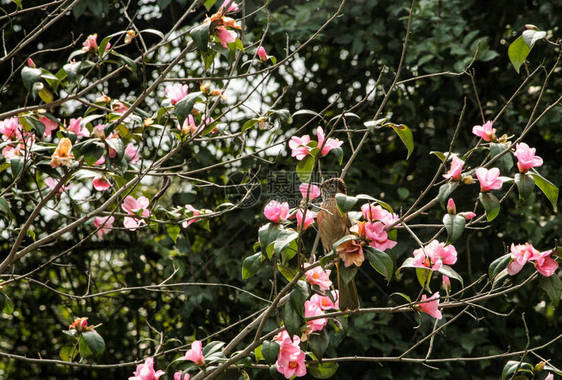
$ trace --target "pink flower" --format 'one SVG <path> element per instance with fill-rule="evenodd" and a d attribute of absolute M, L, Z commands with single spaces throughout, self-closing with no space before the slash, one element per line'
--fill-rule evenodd
<path fill-rule="evenodd" d="M 237 37 L 237 36 L 236 32 L 228 30 L 224 26 L 220 26 L 216 28 L 217 32 L 217 36 L 219 39 L 221 44 L 224 48 L 228 48 L 228 43 L 232 43 L 236 41 Z"/>
<path fill-rule="evenodd" d="M 306 366 L 304 362 L 305 356 L 304 352 L 299 348 L 300 338 L 294 334 L 292 342 L 286 330 L 284 330 L 274 338 L 279 343 L 280 347 L 276 364 L 277 370 L 288 379 L 294 376 L 300 377 L 306 375 Z"/>
<path fill-rule="evenodd" d="M 344 142 L 337 139 L 329 138 L 324 143 L 325 137 L 325 135 L 323 129 L 319 126 L 316 131 L 317 131 L 318 145 L 318 149 L 322 149 L 320 153 L 322 157 L 328 154 L 332 149 L 340 147 L 343 143 Z"/>
<path fill-rule="evenodd" d="M 365 225 L 365 235 L 369 241 L 369 246 L 370 246 L 382 251 L 393 248 L 397 244 L 395 241 L 388 239 L 388 234 L 384 229 L 384 225 L 380 222 L 376 222 L 372 223 L 368 221 Z"/>
<path fill-rule="evenodd" d="M 332 270 L 324 270 L 321 266 L 317 266 L 305 272 L 306 279 L 310 285 L 317 285 L 322 290 L 327 290 L 331 287 L 332 283 L 329 277 Z"/>
<path fill-rule="evenodd" d="M 129 107 L 123 103 L 119 101 L 115 101 L 112 105 L 112 110 L 117 113 L 120 114 L 122 114 L 128 111 Z"/>
<path fill-rule="evenodd" d="M 202 352 L 202 342 L 197 340 L 195 340 L 191 345 L 191 349 L 187 351 L 184 357 L 187 360 L 192 361 L 198 365 L 202 365 L 206 363 L 205 362 Z"/>
<path fill-rule="evenodd" d="M 98 177 L 93 180 L 93 184 L 94 188 L 98 191 L 104 191 L 110 188 L 111 186 L 111 184 L 103 177 Z"/>
<path fill-rule="evenodd" d="M 533 247 L 530 243 L 516 245 L 512 243 L 510 252 L 512 261 L 507 268 L 508 274 L 512 276 L 518 273 L 523 267 L 531 258 L 535 256 L 540 255 L 540 252 Z"/>
<path fill-rule="evenodd" d="M 73 329 L 78 331 L 79 332 L 87 331 L 89 330 L 93 330 L 93 327 L 88 328 L 88 318 L 86 317 L 80 317 L 75 319 L 73 323 L 69 325 L 69 330 Z"/>
<path fill-rule="evenodd" d="M 361 266 L 364 260 L 364 255 L 362 245 L 358 243 L 354 240 L 351 240 L 344 243 L 337 247 L 337 251 L 338 255 L 343 261 L 345 266 L 348 267 L 352 265 Z"/>
<path fill-rule="evenodd" d="M 447 295 L 450 290 L 451 288 L 451 283 L 449 277 L 445 275 L 442 275 L 442 288 L 446 290 L 447 293 Z"/>
<path fill-rule="evenodd" d="M 451 166 L 449 170 L 446 174 L 443 175 L 444 178 L 449 179 L 449 178 L 458 181 L 461 179 L 462 169 L 465 162 L 456 156 L 452 156 Z"/>
<path fill-rule="evenodd" d="M 393 223 L 399 219 L 397 215 L 388 211 L 381 206 L 367 203 L 366 203 L 361 206 L 362 215 L 364 219 L 371 222 L 377 221 L 381 221 L 384 225 L 389 225 Z"/>
<path fill-rule="evenodd" d="M 182 126 L 182 134 L 187 135 L 185 134 L 191 133 L 192 135 L 196 133 L 197 131 L 197 127 L 194 118 L 192 114 L 189 114 L 185 119 Z"/>
<path fill-rule="evenodd" d="M 35 68 L 36 68 L 36 65 L 31 57 L 30 56 L 27 60 L 27 63 L 28 67 Z"/>
<path fill-rule="evenodd" d="M 554 250 L 549 250 L 551 251 L 539 252 L 534 254 L 530 261 L 534 261 L 534 265 L 537 271 L 546 277 L 550 277 L 556 271 L 558 267 L 558 263 L 550 257 Z"/>
<path fill-rule="evenodd" d="M 297 160 L 301 160 L 309 154 L 309 147 L 306 145 L 311 142 L 309 135 L 303 135 L 302 137 L 292 136 L 289 142 L 289 146 L 292 150 L 291 156 L 296 158 Z"/>
<path fill-rule="evenodd" d="M 161 370 L 155 372 L 154 367 L 154 360 L 152 357 L 148 357 L 143 364 L 138 365 L 133 377 L 129 377 L 128 380 L 158 380 L 160 376 L 164 375 L 166 373 Z"/>
<path fill-rule="evenodd" d="M 97 124 L 97 125 L 93 127 L 93 131 L 92 132 L 93 136 L 103 139 L 105 139 L 105 130 L 104 132 L 105 125 L 103 124 Z"/>
<path fill-rule="evenodd" d="M 531 168 L 535 167 L 539 167 L 543 165 L 543 159 L 540 157 L 535 155 L 536 149 L 534 148 L 530 148 L 527 144 L 523 143 L 517 143 L 516 146 L 516 150 L 514 154 L 517 157 L 518 161 L 517 165 L 520 172 L 525 173 Z"/>
<path fill-rule="evenodd" d="M 459 215 L 463 216 L 467 221 L 470 220 L 476 216 L 477 215 L 473 212 L 461 212 L 463 213 L 459 213 Z"/>
<path fill-rule="evenodd" d="M 176 84 L 171 84 L 167 86 L 166 85 L 165 91 L 166 95 L 169 99 L 172 105 L 175 105 L 181 100 L 188 94 L 188 85 L 184 84 L 184 86 L 178 83 Z"/>
<path fill-rule="evenodd" d="M 264 62 L 268 59 L 266 51 L 264 47 L 262 46 L 260 46 L 257 50 L 257 54 L 260 60 Z"/>
<path fill-rule="evenodd" d="M 133 143 L 129 143 L 126 148 L 125 151 L 126 156 L 129 158 L 129 162 L 132 164 L 136 163 L 139 159 L 139 153 L 137 149 L 134 145 Z"/>
<path fill-rule="evenodd" d="M 436 271 L 440 269 L 443 264 L 452 265 L 456 263 L 457 259 L 457 252 L 454 246 L 452 245 L 445 246 L 445 243 L 439 242 L 437 240 L 433 240 L 423 248 L 419 248 L 413 251 L 414 257 L 414 266 L 422 268 L 427 268 Z"/>
<path fill-rule="evenodd" d="M 317 185 L 311 184 L 309 189 L 309 184 L 307 183 L 302 183 L 299 185 L 299 189 L 303 199 L 306 199 L 308 193 L 308 200 L 312 200 L 320 196 L 321 195 L 321 191 L 319 187 Z"/>
<path fill-rule="evenodd" d="M 450 214 L 456 214 L 456 206 L 454 200 L 451 198 L 449 198 L 447 204 L 447 212 Z"/>
<path fill-rule="evenodd" d="M 82 50 L 85 52 L 87 52 L 92 49 L 96 49 L 98 48 L 97 41 L 97 33 L 94 34 L 90 35 L 89 35 L 85 41 L 83 42 L 83 46 Z"/>
<path fill-rule="evenodd" d="M 501 189 L 503 183 L 501 179 L 499 179 L 500 174 L 500 170 L 497 168 L 493 168 L 489 170 L 481 167 L 476 169 L 475 173 L 480 183 L 481 191 L 484 192 L 491 190 L 497 190 Z"/>
<path fill-rule="evenodd" d="M 322 296 L 318 294 L 314 294 L 311 298 L 310 301 L 317 304 L 322 310 L 329 310 L 333 309 L 335 310 L 339 309 L 339 294 L 338 290 L 331 291 L 332 297 L 335 301 L 332 301 L 331 297 L 326 296 Z"/>
<path fill-rule="evenodd" d="M 90 132 L 89 131 L 85 126 L 81 126 L 82 118 L 80 117 L 76 119 L 72 118 L 69 123 L 68 130 L 73 132 L 78 136 L 88 137 L 90 136 Z"/>
<path fill-rule="evenodd" d="M 425 294 L 422 295 L 421 302 L 423 303 L 419 303 L 418 306 L 422 312 L 426 313 L 433 317 L 433 318 L 440 319 L 443 317 L 439 309 L 439 298 L 440 296 L 438 291 L 430 297 L 428 299 Z M 428 302 L 423 302 L 427 300 L 432 300 Z"/>
<path fill-rule="evenodd" d="M 18 117 L 15 116 L 10 118 L 0 121 L 0 133 L 3 135 L 4 139 L 16 138 L 17 135 L 23 131 L 23 127 L 20 125 Z"/>
<path fill-rule="evenodd" d="M 478 125 L 473 127 L 472 132 L 475 135 L 480 137 L 485 141 L 489 141 L 494 140 L 496 139 L 495 132 L 496 131 L 493 127 L 493 122 L 491 121 L 487 121 L 484 125 L 480 126 Z"/>
<path fill-rule="evenodd" d="M 45 184 L 52 190 L 55 189 L 58 183 L 58 181 L 50 177 L 48 177 L 44 179 Z M 67 185 L 64 185 L 59 188 L 59 194 L 71 188 L 71 184 Z"/>
<path fill-rule="evenodd" d="M 239 12 L 239 7 L 237 3 L 232 0 L 225 0 L 224 2 L 219 9 L 220 11 L 224 11 L 225 7 L 226 9 L 225 13 Z"/>
<path fill-rule="evenodd" d="M 105 162 L 105 157 L 103 154 L 95 163 L 94 161 L 94 165 L 95 165 L 99 166 L 104 164 Z"/>
<path fill-rule="evenodd" d="M 190 380 L 190 375 L 187 373 L 184 374 L 182 379 L 182 371 L 178 371 L 174 373 L 174 380 Z"/>
<path fill-rule="evenodd" d="M 44 116 L 39 119 L 40 122 L 44 124 L 45 127 L 44 132 L 44 136 L 42 137 L 51 137 L 52 132 L 57 129 L 58 125 L 58 122 L 54 121 L 49 118 L 45 116 Z"/>
<path fill-rule="evenodd" d="M 324 314 L 322 310 L 319 305 L 308 300 L 304 302 L 305 314 L 305 318 L 316 317 Z M 313 319 L 306 322 L 309 332 L 317 331 L 321 331 L 326 325 L 328 321 L 327 318 L 319 318 L 317 319 Z"/>
<path fill-rule="evenodd" d="M 274 223 L 280 223 L 281 221 L 286 219 L 289 211 L 289 206 L 287 202 L 281 203 L 275 200 L 271 200 L 264 208 L 264 214 L 268 220 Z"/>
<path fill-rule="evenodd" d="M 139 212 L 143 217 L 147 217 L 151 214 L 148 209 L 149 201 L 146 197 L 142 196 L 137 199 L 129 195 L 130 196 L 125 197 L 121 206 L 123 210 L 127 212 L 130 215 L 137 215 Z M 130 230 L 134 231 L 146 222 L 142 219 L 139 219 L 132 217 L 124 217 L 124 227 Z"/>
<path fill-rule="evenodd" d="M 553 380 L 554 378 L 553 374 L 551 373 L 549 373 L 545 378 L 544 380 Z"/>
<path fill-rule="evenodd" d="M 310 210 L 307 210 L 304 222 L 304 227 L 303 224 L 303 214 L 304 214 L 303 210 L 299 209 L 296 214 L 297 224 L 297 229 L 299 230 L 302 228 L 303 231 L 307 229 L 309 226 L 313 224 L 316 216 L 316 213 Z"/>
<path fill-rule="evenodd" d="M 191 205 L 190 204 L 186 204 L 184 207 L 187 212 L 192 214 L 192 216 L 196 216 L 201 214 L 200 212 Z M 198 221 L 200 219 L 196 218 L 194 218 L 192 219 L 183 221 L 182 223 L 182 227 L 184 228 L 188 228 L 191 224 Z"/>
<path fill-rule="evenodd" d="M 113 226 L 114 218 L 113 216 L 109 216 L 105 217 L 96 217 L 93 222 L 94 225 L 97 230 L 97 235 L 100 240 L 103 236 L 111 231 L 111 227 Z"/>

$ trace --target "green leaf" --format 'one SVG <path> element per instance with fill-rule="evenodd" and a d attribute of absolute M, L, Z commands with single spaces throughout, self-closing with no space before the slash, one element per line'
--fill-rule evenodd
<path fill-rule="evenodd" d="M 113 138 L 109 139 L 105 139 L 104 141 L 108 146 L 109 147 L 117 152 L 117 154 L 115 158 L 115 160 L 120 161 L 123 157 L 125 149 L 125 147 L 123 142 L 124 141 L 119 138 Z"/>
<path fill-rule="evenodd" d="M 277 359 L 277 358 L 280 348 L 279 344 L 277 342 L 273 341 L 264 340 L 262 345 L 262 349 L 261 351 L 265 361 L 270 364 L 274 363 Z"/>
<path fill-rule="evenodd" d="M 427 269 L 416 267 L 416 276 L 420 285 L 428 291 L 431 292 L 429 285 L 430 279 L 433 273 L 433 271 L 429 269 Z"/>
<path fill-rule="evenodd" d="M 289 301 L 285 306 L 283 312 L 283 321 L 288 333 L 291 338 L 295 335 L 300 335 L 300 328 L 304 323 L 303 319 L 296 310 L 293 309 L 292 305 Z"/>
<path fill-rule="evenodd" d="M 517 186 L 519 194 L 519 198 L 523 200 L 528 198 L 531 193 L 532 193 L 535 186 L 535 182 L 532 176 L 527 174 L 521 173 L 517 173 L 515 176 L 514 181 Z"/>
<path fill-rule="evenodd" d="M 541 276 L 540 286 L 547 294 L 550 300 L 554 307 L 558 306 L 560 299 L 562 295 L 562 282 L 556 273 L 548 277 Z"/>
<path fill-rule="evenodd" d="M 201 92 L 193 92 L 195 93 L 190 93 L 186 95 L 183 99 L 176 103 L 175 108 L 175 113 L 181 126 L 185 120 L 191 112 L 196 102 L 201 94 Z"/>
<path fill-rule="evenodd" d="M 434 154 L 437 157 L 444 163 L 446 163 L 447 159 L 447 157 L 445 153 L 438 151 L 430 151 L 430 154 Z"/>
<path fill-rule="evenodd" d="M 385 277 L 385 278 L 388 283 L 391 279 L 393 274 L 394 268 L 393 262 L 390 256 L 386 253 L 375 248 L 371 247 L 365 247 L 364 250 L 367 259 L 372 267 L 380 274 Z"/>
<path fill-rule="evenodd" d="M 78 352 L 74 346 L 68 345 L 69 346 L 64 346 L 60 349 L 59 354 L 60 357 L 63 361 L 72 362 L 78 353 Z"/>
<path fill-rule="evenodd" d="M 332 377 L 336 373 L 339 366 L 338 363 L 332 362 L 323 362 L 325 363 L 320 363 L 308 364 L 307 367 L 308 372 L 312 376 L 317 379 L 328 379 Z"/>
<path fill-rule="evenodd" d="M 213 6 L 216 2 L 216 0 L 205 0 L 203 4 L 207 11 L 209 11 Z"/>
<path fill-rule="evenodd" d="M 121 59 L 125 64 L 132 72 L 136 72 L 137 70 L 137 65 L 134 60 L 122 54 L 121 54 L 114 50 L 111 50 L 111 54 Z"/>
<path fill-rule="evenodd" d="M 202 351 L 203 357 L 207 357 L 215 353 L 220 351 L 225 344 L 224 342 L 220 341 L 213 341 L 205 345 L 205 346 Z"/>
<path fill-rule="evenodd" d="M 291 229 L 282 229 L 279 234 L 278 234 L 274 243 L 274 252 L 277 256 L 279 258 L 282 252 L 289 248 L 290 244 L 298 238 L 299 234 L 295 231 Z"/>
<path fill-rule="evenodd" d="M 34 83 L 40 81 L 42 72 L 41 69 L 37 68 L 33 68 L 26 66 L 22 68 L 21 75 L 23 83 L 28 92 L 33 88 Z"/>
<path fill-rule="evenodd" d="M 511 154 L 505 154 L 495 161 L 495 166 L 497 166 L 503 174 L 504 173 L 510 171 L 513 166 L 514 166 L 513 159 Z M 507 149 L 508 149 L 508 145 L 504 143 L 490 143 L 490 155 L 491 159 L 492 159 L 502 153 Z"/>
<path fill-rule="evenodd" d="M 4 197 L 0 197 L 0 213 L 7 215 L 10 215 L 11 213 L 10 205 L 8 199 L 7 201 Z"/>
<path fill-rule="evenodd" d="M 12 314 L 14 310 L 15 305 L 11 298 L 9 297 L 4 293 L 0 293 L 4 298 L 4 300 L 2 308 L 2 312 L 6 314 Z"/>
<path fill-rule="evenodd" d="M 101 41 L 98 47 L 98 54 L 99 58 L 102 58 L 106 52 L 106 48 L 112 36 L 107 36 Z"/>
<path fill-rule="evenodd" d="M 294 288 L 291 292 L 289 298 L 289 302 L 291 305 L 293 310 L 295 310 L 300 316 L 304 318 L 304 304 L 309 296 L 309 292 L 307 284 L 305 281 L 299 280 Z"/>
<path fill-rule="evenodd" d="M 241 130 L 243 132 L 251 128 L 258 123 L 259 120 L 255 118 L 254 118 L 245 122 L 242 127 Z"/>
<path fill-rule="evenodd" d="M 500 209 L 500 204 L 498 199 L 492 194 L 488 192 L 482 193 L 482 191 L 479 195 L 479 199 L 481 203 L 486 211 L 487 221 L 489 222 L 495 219 L 499 213 Z"/>
<path fill-rule="evenodd" d="M 458 181 L 450 181 L 440 186 L 438 195 L 438 199 L 443 206 L 447 201 L 449 197 L 449 196 L 458 186 Z"/>
<path fill-rule="evenodd" d="M 89 140 L 83 145 L 78 148 L 81 155 L 83 155 L 87 164 L 92 165 L 102 156 L 105 151 L 105 146 L 103 142 L 99 141 L 95 141 Z"/>
<path fill-rule="evenodd" d="M 493 281 L 498 274 L 504 269 L 506 268 L 509 263 L 511 258 L 511 254 L 508 253 L 494 260 L 489 266 L 489 272 L 488 270 L 489 279 Z"/>
<path fill-rule="evenodd" d="M 339 165 L 342 165 L 343 159 L 343 149 L 340 147 L 336 147 L 331 150 L 330 153 L 331 154 L 335 155 L 338 160 Z"/>
<path fill-rule="evenodd" d="M 262 252 L 266 252 L 269 245 L 275 241 L 281 230 L 278 224 L 268 223 L 260 227 L 258 234 Z"/>
<path fill-rule="evenodd" d="M 447 231 L 447 245 L 454 242 L 462 235 L 466 222 L 465 218 L 460 215 L 445 214 L 443 218 L 443 223 Z"/>
<path fill-rule="evenodd" d="M 204 23 L 199 25 L 191 30 L 190 34 L 197 48 L 202 52 L 206 52 L 208 49 L 209 35 L 209 31 L 210 23 Z"/>
<path fill-rule="evenodd" d="M 261 266 L 262 260 L 262 252 L 258 252 L 245 258 L 242 265 L 242 279 L 245 280 L 251 277 L 258 271 Z"/>
<path fill-rule="evenodd" d="M 557 205 L 559 193 L 558 187 L 540 175 L 538 172 L 534 171 L 533 173 L 529 173 L 533 178 L 537 186 L 546 196 L 552 205 L 555 212 L 557 212 Z"/>
<path fill-rule="evenodd" d="M 339 211 L 343 214 L 351 210 L 355 205 L 358 202 L 358 198 L 341 193 L 336 193 L 335 197 Z"/>
<path fill-rule="evenodd" d="M 508 46 L 508 54 L 509 58 L 517 73 L 519 73 L 521 65 L 524 63 L 531 50 L 532 46 L 530 47 L 526 44 L 522 36 L 520 36 Z"/>
<path fill-rule="evenodd" d="M 454 270 L 449 266 L 447 265 L 442 265 L 438 272 L 450 278 L 452 278 L 458 280 L 461 284 L 461 288 L 464 287 L 464 283 L 462 277 Z"/>
<path fill-rule="evenodd" d="M 521 366 L 519 361 L 515 361 L 510 360 L 506 364 L 503 369 L 501 379 L 504 380 L 509 379 L 515 374 L 520 374 L 518 373 L 524 374 L 528 373 L 534 376 L 534 366 L 529 363 L 525 362 L 521 363 Z"/>
<path fill-rule="evenodd" d="M 292 281 L 294 277 L 299 273 L 298 269 L 287 266 L 282 264 L 278 264 L 277 269 L 278 267 L 279 272 L 284 276 L 287 281 Z"/>
<path fill-rule="evenodd" d="M 352 266 L 347 267 L 344 265 L 340 265 L 339 267 L 340 275 L 344 285 L 346 285 L 352 281 L 356 275 L 358 271 L 359 268 L 355 265 L 350 265 Z"/>
<path fill-rule="evenodd" d="M 322 358 L 329 344 L 329 337 L 327 331 L 327 329 L 323 329 L 323 330 L 316 332 L 311 333 L 308 338 L 308 346 L 318 359 Z"/>
<path fill-rule="evenodd" d="M 85 358 L 92 356 L 99 356 L 105 349 L 105 344 L 104 339 L 94 330 L 86 331 L 81 334 L 79 341 L 79 345 L 80 355 Z"/>
<path fill-rule="evenodd" d="M 168 224 L 166 227 L 168 235 L 169 235 L 172 240 L 176 243 L 181 229 L 180 230 L 180 226 L 173 224 Z"/>
<path fill-rule="evenodd" d="M 402 124 L 399 125 L 391 123 L 386 124 L 391 127 L 399 137 L 407 149 L 407 160 L 413 151 L 414 147 L 413 135 L 410 129 L 406 125 Z"/>
<path fill-rule="evenodd" d="M 297 174 L 301 182 L 309 183 L 310 179 L 314 166 L 314 159 L 315 158 L 310 155 L 308 155 L 298 162 L 296 168 Z"/>
<path fill-rule="evenodd" d="M 23 157 L 19 156 L 18 156 L 11 159 L 10 160 L 11 169 L 13 178 L 16 178 L 24 168 L 24 162 Z"/>
<path fill-rule="evenodd" d="M 21 0 L 10 0 L 15 3 L 19 9 L 22 9 L 22 4 Z"/>

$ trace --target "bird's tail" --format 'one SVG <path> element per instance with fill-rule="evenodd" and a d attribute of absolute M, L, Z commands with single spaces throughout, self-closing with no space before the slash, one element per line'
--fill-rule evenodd
<path fill-rule="evenodd" d="M 340 310 L 357 310 L 360 306 L 358 294 L 356 286 L 355 279 L 353 279 L 346 284 L 345 285 L 341 277 L 339 267 L 339 263 L 336 263 L 337 275 L 338 286 L 339 292 L 339 304 Z"/>

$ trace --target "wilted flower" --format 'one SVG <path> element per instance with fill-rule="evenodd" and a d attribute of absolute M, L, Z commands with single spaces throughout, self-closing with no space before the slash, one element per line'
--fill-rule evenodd
<path fill-rule="evenodd" d="M 67 138 L 62 138 L 59 143 L 52 156 L 50 164 L 54 169 L 60 165 L 65 166 L 70 166 L 74 161 L 74 156 L 72 152 L 72 142 Z"/>

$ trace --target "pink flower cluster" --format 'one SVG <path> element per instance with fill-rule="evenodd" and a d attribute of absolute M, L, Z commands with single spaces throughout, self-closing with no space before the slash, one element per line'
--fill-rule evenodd
<path fill-rule="evenodd" d="M 379 221 L 385 225 L 389 225 L 394 223 L 399 219 L 397 215 L 388 211 L 379 205 L 375 205 L 371 203 L 366 203 L 361 206 L 362 215 L 364 219 L 370 222 Z"/>
<path fill-rule="evenodd" d="M 139 364 L 136 369 L 132 377 L 129 377 L 128 380 L 158 380 L 161 376 L 165 374 L 165 372 L 161 370 L 155 371 L 154 368 L 154 358 L 150 357 L 145 360 L 144 364 Z"/>
<path fill-rule="evenodd" d="M 457 252 L 454 246 L 452 245 L 445 246 L 445 243 L 439 242 L 437 240 L 433 240 L 423 248 L 419 248 L 413 251 L 414 256 L 414 260 L 413 264 L 417 267 L 422 268 L 427 268 L 436 271 L 440 269 L 443 264 L 452 265 L 456 263 L 457 259 Z"/>
<path fill-rule="evenodd" d="M 419 309 L 423 312 L 426 313 L 436 319 L 442 319 L 442 314 L 439 308 L 439 301 L 440 295 L 438 291 L 428 298 L 424 293 L 421 298 L 421 303 L 418 304 Z"/>
<path fill-rule="evenodd" d="M 493 122 L 491 121 L 487 121 L 484 125 L 480 126 L 478 125 L 473 127 L 472 132 L 473 134 L 482 138 L 485 142 L 491 141 L 496 139 L 495 133 L 496 131 L 497 130 L 493 128 Z"/>
<path fill-rule="evenodd" d="M 2 156 L 8 160 L 19 156 L 23 156 L 25 152 L 30 150 L 35 141 L 35 135 L 30 132 L 25 132 L 22 125 L 19 122 L 19 118 L 14 116 L 10 118 L 0 121 L 0 132 L 4 141 L 9 141 L 11 142 L 2 149 Z"/>
<path fill-rule="evenodd" d="M 301 137 L 293 136 L 289 142 L 289 146 L 292 151 L 291 156 L 297 158 L 297 160 L 301 160 L 311 153 L 312 149 L 308 144 L 309 144 L 311 140 L 309 135 L 304 135 Z M 316 130 L 318 142 L 316 147 L 320 150 L 320 154 L 322 157 L 328 154 L 332 149 L 340 147 L 344 142 L 337 139 L 333 138 L 329 138 L 326 140 L 324 130 L 319 126 Z"/>
<path fill-rule="evenodd" d="M 129 195 L 130 196 L 125 197 L 121 206 L 123 210 L 127 212 L 130 215 L 138 215 L 139 213 L 143 217 L 149 217 L 150 213 L 148 209 L 149 201 L 146 197 L 142 196 L 137 199 Z M 137 229 L 142 225 L 146 223 L 143 219 L 139 219 L 134 217 L 124 217 L 124 227 L 131 231 L 135 231 Z"/>
<path fill-rule="evenodd" d="M 481 167 L 474 170 L 480 184 L 481 190 L 482 192 L 486 192 L 492 190 L 498 190 L 502 188 L 503 183 L 501 179 L 499 178 L 500 174 L 500 170 L 497 168 L 488 169 Z"/>
<path fill-rule="evenodd" d="M 510 252 L 512 260 L 507 269 L 508 273 L 513 276 L 519 272 L 527 262 L 533 262 L 534 265 L 537 271 L 546 277 L 550 276 L 558 269 L 558 263 L 550 257 L 554 251 L 551 251 L 540 252 L 529 243 L 521 244 L 516 245 L 512 243 Z"/>
<path fill-rule="evenodd" d="M 289 206 L 287 202 L 281 203 L 275 200 L 271 200 L 264 208 L 264 214 L 268 220 L 276 224 L 282 221 L 286 220 L 289 212 Z"/>
<path fill-rule="evenodd" d="M 288 379 L 294 376 L 299 377 L 305 376 L 307 372 L 305 362 L 305 353 L 299 348 L 300 338 L 296 335 L 294 335 L 292 341 L 286 330 L 285 329 L 274 338 L 280 347 L 276 363 L 277 371 L 282 374 Z"/>
<path fill-rule="evenodd" d="M 520 172 L 525 173 L 530 169 L 534 167 L 539 167 L 543 165 L 543 159 L 540 157 L 535 155 L 536 149 L 534 148 L 530 148 L 527 144 L 523 143 L 517 143 L 516 146 L 516 150 L 514 154 L 518 161 L 517 165 Z"/>

